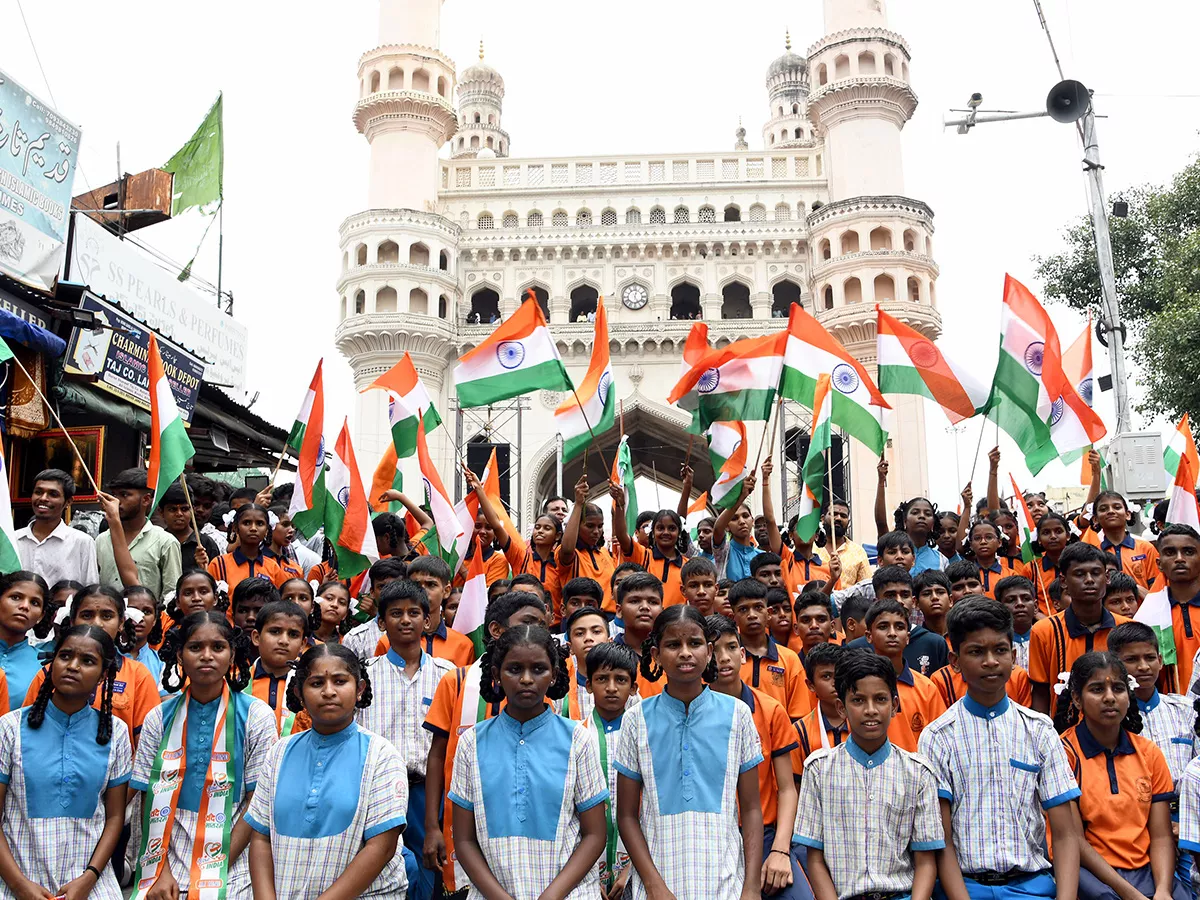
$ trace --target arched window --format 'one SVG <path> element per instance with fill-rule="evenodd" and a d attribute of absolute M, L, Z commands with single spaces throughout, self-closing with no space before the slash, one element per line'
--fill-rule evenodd
<path fill-rule="evenodd" d="M 841 255 L 859 252 L 860 248 L 859 234 L 854 231 L 846 231 L 841 237 Z"/>
<path fill-rule="evenodd" d="M 598 292 L 594 287 L 585 284 L 574 288 L 570 294 L 571 301 L 569 318 L 570 322 L 583 321 L 588 321 L 590 315 L 594 315 L 597 309 Z"/>
<path fill-rule="evenodd" d="M 776 221 L 787 221 L 791 219 L 791 209 L 787 203 L 780 203 L 775 206 L 774 217 Z"/>
<path fill-rule="evenodd" d="M 750 288 L 738 281 L 734 281 L 724 287 L 722 291 L 721 319 L 747 319 L 752 318 L 752 311 L 750 303 Z"/>
<path fill-rule="evenodd" d="M 375 299 L 375 311 L 378 313 L 393 312 L 397 312 L 397 293 L 395 289 L 389 286 L 385 286 L 377 291 Z"/>
<path fill-rule="evenodd" d="M 687 281 L 677 284 L 671 291 L 672 304 L 670 310 L 670 320 L 687 320 L 700 319 L 702 315 L 700 300 L 700 289 L 695 285 Z"/>
<path fill-rule="evenodd" d="M 449 255 L 445 250 L 439 252 L 439 269 L 443 271 L 449 271 Z"/>
<path fill-rule="evenodd" d="M 529 289 L 533 291 L 534 295 L 546 318 L 549 320 L 550 312 L 548 302 L 548 293 L 546 289 L 539 285 L 532 285 Z M 523 302 L 527 293 L 522 290 L 520 300 Z"/>
<path fill-rule="evenodd" d="M 429 92 L 430 88 L 430 75 L 425 69 L 419 69 L 412 74 L 412 87 L 413 91 Z"/>
<path fill-rule="evenodd" d="M 892 250 L 892 236 L 890 230 L 881 226 L 873 230 L 870 234 L 870 245 L 872 250 Z"/>
<path fill-rule="evenodd" d="M 499 305 L 499 294 L 491 288 L 482 288 L 471 295 L 471 309 L 467 319 L 467 324 L 485 324 L 497 322 L 500 318 Z"/>
<path fill-rule="evenodd" d="M 478 135 L 472 135 L 470 139 L 470 147 L 473 149 L 479 149 L 480 146 L 479 137 Z"/>
<path fill-rule="evenodd" d="M 584 209 L 578 211 L 576 215 L 576 225 L 579 227 L 589 227 L 592 223 L 592 213 L 588 210 Z"/>
<path fill-rule="evenodd" d="M 862 303 L 862 288 L 861 281 L 856 277 L 851 277 L 844 283 L 844 299 L 847 304 Z"/>
<path fill-rule="evenodd" d="M 568 219 L 568 215 L 564 210 L 560 210 L 553 213 L 552 220 L 552 226 L 555 228 L 566 228 L 569 224 Z"/>
<path fill-rule="evenodd" d="M 422 289 L 418 288 L 414 288 L 410 291 L 409 300 L 409 314 L 428 315 L 428 307 L 429 301 L 428 294 Z"/>
<path fill-rule="evenodd" d="M 641 214 L 640 210 L 634 207 L 632 207 L 626 210 L 625 219 L 626 224 L 641 224 Z"/>
<path fill-rule="evenodd" d="M 858 66 L 860 74 L 876 74 L 876 62 L 874 54 L 868 51 L 864 51 L 858 55 Z"/>
<path fill-rule="evenodd" d="M 449 305 L 447 297 L 444 295 L 440 295 L 438 302 L 438 317 L 442 319 L 447 318 Z"/>
<path fill-rule="evenodd" d="M 544 225 L 543 214 L 539 211 L 531 211 L 527 216 L 527 227 L 535 227 L 540 228 Z"/>
<path fill-rule="evenodd" d="M 749 221 L 754 222 L 761 222 L 765 221 L 765 207 L 760 204 L 755 204 L 750 207 L 749 214 Z"/>
<path fill-rule="evenodd" d="M 800 304 L 801 290 L 799 286 L 790 280 L 783 280 L 775 284 L 772 289 L 773 302 L 772 307 L 772 316 L 776 318 L 788 318 L 792 304 Z"/>
<path fill-rule="evenodd" d="M 716 223 L 716 212 L 714 207 L 705 205 L 701 207 L 699 211 L 698 221 L 702 223 Z"/>
<path fill-rule="evenodd" d="M 437 83 L 437 91 L 438 95 L 444 98 L 446 97 L 446 78 L 439 76 Z"/>
<path fill-rule="evenodd" d="M 907 280 L 908 298 L 912 303 L 920 303 L 920 284 L 916 277 L 910 276 Z"/>
<path fill-rule="evenodd" d="M 380 90 L 381 77 L 379 71 L 372 72 L 370 83 L 370 90 L 372 93 L 377 92 Z"/>
<path fill-rule="evenodd" d="M 849 77 L 850 73 L 850 61 L 848 56 L 843 54 L 836 57 L 834 63 L 835 73 L 835 78 L 840 79 Z"/>
<path fill-rule="evenodd" d="M 357 315 L 361 315 L 365 313 L 365 306 L 366 300 L 365 291 L 360 290 L 355 294 L 354 305 L 354 313 Z"/>
<path fill-rule="evenodd" d="M 689 209 L 685 206 L 679 206 L 675 208 L 673 215 L 673 221 L 677 224 L 689 222 Z"/>
<path fill-rule="evenodd" d="M 481 230 L 490 230 L 494 229 L 494 220 L 492 214 L 484 212 L 479 215 L 477 221 L 477 227 Z"/>
<path fill-rule="evenodd" d="M 516 228 L 519 227 L 519 218 L 516 212 L 505 212 L 502 222 L 504 229 Z"/>
<path fill-rule="evenodd" d="M 794 103 L 792 107 L 792 115 L 798 115 L 800 111 L 798 103 Z"/>
<path fill-rule="evenodd" d="M 819 244 L 819 250 L 818 248 L 819 255 L 822 260 L 827 260 L 831 259 L 831 247 L 829 239 L 823 239 Z"/>
<path fill-rule="evenodd" d="M 874 298 L 877 303 L 892 301 L 896 299 L 896 291 L 894 279 L 890 275 L 884 274 L 880 274 L 874 280 Z"/>
<path fill-rule="evenodd" d="M 376 251 L 376 262 L 380 264 L 395 264 L 399 262 L 399 250 L 398 246 L 394 241 L 386 240 L 379 245 Z"/>
<path fill-rule="evenodd" d="M 413 243 L 409 249 L 409 263 L 413 265 L 429 266 L 430 262 L 430 252 L 428 247 L 422 243 Z"/>
<path fill-rule="evenodd" d="M 823 293 L 824 309 L 831 310 L 834 308 L 834 294 L 832 286 L 826 286 Z"/>
<path fill-rule="evenodd" d="M 390 70 L 388 76 L 388 91 L 399 91 L 404 89 L 404 71 L 397 67 Z"/>
<path fill-rule="evenodd" d="M 355 252 L 356 266 L 363 266 L 367 265 L 368 249 L 365 244 L 360 243 L 356 248 Z"/>
<path fill-rule="evenodd" d="M 798 127 L 794 129 L 794 140 L 801 140 L 803 136 L 803 132 L 802 128 Z"/>
<path fill-rule="evenodd" d="M 903 241 L 904 249 L 908 252 L 917 252 L 918 244 L 918 239 L 916 233 L 912 230 L 905 230 L 903 234 Z"/>
<path fill-rule="evenodd" d="M 477 124 L 481 123 L 481 116 L 479 112 L 474 113 L 473 122 Z"/>
<path fill-rule="evenodd" d="M 775 142 L 775 138 L 774 134 L 770 134 L 769 137 L 769 144 L 773 146 Z"/>
<path fill-rule="evenodd" d="M 651 209 L 649 219 L 649 224 L 653 225 L 666 224 L 666 214 L 665 209 L 659 206 L 656 206 Z"/>
<path fill-rule="evenodd" d="M 822 86 L 828 83 L 828 69 L 825 64 L 821 64 L 818 68 L 818 85 Z"/>
<path fill-rule="evenodd" d="M 617 223 L 617 212 L 613 209 L 609 208 L 602 211 L 601 216 L 601 226 L 615 226 Z"/>

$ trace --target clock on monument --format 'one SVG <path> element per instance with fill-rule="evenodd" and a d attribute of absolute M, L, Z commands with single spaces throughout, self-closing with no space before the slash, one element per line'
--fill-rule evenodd
<path fill-rule="evenodd" d="M 648 303 L 649 295 L 645 287 L 640 284 L 634 283 L 625 287 L 622 293 L 622 302 L 629 310 L 638 310 L 644 307 Z"/>

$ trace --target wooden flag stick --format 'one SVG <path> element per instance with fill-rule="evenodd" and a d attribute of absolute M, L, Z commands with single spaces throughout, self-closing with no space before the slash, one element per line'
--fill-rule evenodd
<path fill-rule="evenodd" d="M 757 472 L 762 455 L 763 448 L 767 443 L 767 436 L 768 430 L 775 419 L 776 408 L 772 408 L 768 416 L 768 420 L 764 422 L 763 430 L 753 470 Z M 772 431 L 772 444 L 773 442 L 773 428 Z"/>
<path fill-rule="evenodd" d="M 652 460 L 652 469 L 656 494 L 656 504 L 661 510 L 661 498 L 659 489 L 659 485 L 657 477 L 656 462 Z"/>
<path fill-rule="evenodd" d="M 686 467 L 690 461 L 690 456 L 692 451 L 695 437 L 695 433 L 689 434 L 689 438 L 684 463 Z"/>
<path fill-rule="evenodd" d="M 37 385 L 35 380 L 14 353 L 11 360 L 23 373 L 39 397 L 45 404 L 56 425 L 64 434 L 80 462 L 82 467 L 97 495 L 101 493 L 100 488 L 71 436 L 57 414 L 53 406 Z"/>
<path fill-rule="evenodd" d="M 283 462 L 287 454 L 287 447 L 286 442 L 280 454 L 279 460 L 270 478 L 269 487 L 273 488 L 277 477 L 280 471 Z M 194 510 L 193 512 L 193 519 L 194 517 Z"/>
<path fill-rule="evenodd" d="M 598 453 L 601 457 L 602 462 L 606 467 L 606 471 L 612 472 L 607 465 L 602 449 L 599 445 L 597 436 L 592 427 L 579 397 L 574 386 L 572 384 L 572 392 L 575 398 L 580 413 L 588 429 L 591 439 L 591 444 L 596 444 Z"/>
<path fill-rule="evenodd" d="M 972 465 L 971 476 L 968 483 L 973 485 L 974 476 L 977 466 L 979 454 L 981 450 L 983 437 L 986 430 L 987 417 L 985 416 L 981 425 L 980 433 Z M 974 515 L 974 510 L 965 510 L 964 513 L 970 516 Z M 998 442 L 998 432 L 997 434 L 997 444 Z M 998 423 L 997 425 L 997 433 L 998 431 Z"/>
<path fill-rule="evenodd" d="M 179 479 L 181 486 L 182 486 L 189 509 L 194 534 L 198 545 L 200 545 L 200 530 L 197 521 L 195 511 L 186 479 L 186 473 L 181 473 Z"/>

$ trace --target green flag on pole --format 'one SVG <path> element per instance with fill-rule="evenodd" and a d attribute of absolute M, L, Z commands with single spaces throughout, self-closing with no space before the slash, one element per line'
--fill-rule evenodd
<path fill-rule="evenodd" d="M 172 197 L 172 215 L 176 216 L 193 207 L 201 207 L 203 212 L 213 212 L 202 208 L 223 198 L 223 134 L 222 119 L 223 95 L 219 94 L 203 121 L 192 136 L 162 168 L 174 175 Z"/>

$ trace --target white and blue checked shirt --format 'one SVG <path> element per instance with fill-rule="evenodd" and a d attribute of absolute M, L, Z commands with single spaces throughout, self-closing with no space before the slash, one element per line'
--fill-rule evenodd
<path fill-rule="evenodd" d="M 425 777 L 427 760 L 433 734 L 422 726 L 437 687 L 443 677 L 454 669 L 453 662 L 433 657 L 422 650 L 420 665 L 415 675 L 410 680 L 403 658 L 392 648 L 383 656 L 375 657 L 368 670 L 372 688 L 373 699 L 370 706 L 356 711 L 356 721 L 363 727 L 387 739 L 399 750 L 411 775 Z"/>
<path fill-rule="evenodd" d="M 953 839 L 961 870 L 966 873 L 1019 871 L 1033 873 L 1050 869 L 1046 851 L 1046 826 L 1042 811 L 1080 797 L 1080 792 L 1050 718 L 1004 699 L 993 707 L 984 707 L 966 695 L 922 731 L 918 751 L 929 759 L 938 775 L 939 797 L 951 802 Z"/>
<path fill-rule="evenodd" d="M 377 644 L 383 634 L 376 617 L 372 617 L 371 619 L 352 628 L 343 638 L 342 645 L 353 652 L 362 662 L 368 662 L 374 658 Z"/>
<path fill-rule="evenodd" d="M 323 767 L 324 754 L 316 745 L 337 740 L 342 733 L 325 737 L 310 730 L 284 738 L 272 749 L 245 817 L 251 828 L 270 837 L 277 900 L 314 900 L 335 882 L 370 838 L 404 824 L 408 802 L 408 780 L 403 759 L 388 740 L 352 724 L 349 739 L 357 744 L 347 758 L 337 758 L 336 786 L 318 781 L 326 774 L 310 764 Z M 361 896 L 365 898 L 403 898 L 408 886 L 402 853 L 398 851 Z M 324 796 L 307 814 L 296 815 L 306 795 L 332 789 L 343 799 L 349 796 L 357 786 L 357 805 L 350 815 L 343 809 L 336 824 L 329 826 L 333 816 Z M 333 834 L 322 833 L 342 825 L 345 818 L 349 826 Z"/>
<path fill-rule="evenodd" d="M 580 842 L 579 814 L 608 801 L 609 793 L 595 735 L 577 721 L 561 717 L 548 707 L 541 714 L 523 724 L 504 712 L 463 733 L 456 751 L 449 797 L 453 804 L 473 812 L 478 843 L 489 868 L 506 892 L 518 900 L 536 900 L 562 870 Z M 593 866 L 565 900 L 595 900 L 600 894 L 599 868 Z M 483 896 L 473 884 L 468 895 L 473 900 L 480 900 Z"/>
<path fill-rule="evenodd" d="M 624 714 L 615 765 L 619 773 L 642 784 L 640 824 L 655 866 L 677 898 L 704 898 L 708 900 L 739 900 L 745 877 L 743 848 L 737 815 L 737 786 L 740 775 L 757 767 L 763 760 L 761 743 L 749 707 L 736 698 L 706 689 L 685 710 L 682 703 L 665 692 L 643 700 Z M 636 870 L 627 885 L 627 900 L 644 900 L 647 892 Z"/>
<path fill-rule="evenodd" d="M 822 851 L 839 899 L 870 892 L 907 894 L 912 891 L 914 870 L 911 852 L 942 850 L 945 844 L 939 806 L 937 778 L 929 761 L 886 742 L 874 754 L 868 754 L 851 739 L 837 747 L 815 751 L 805 762 L 794 839 L 799 843 Z"/>
<path fill-rule="evenodd" d="M 1163 694 L 1157 691 L 1148 701 L 1137 700 L 1144 727 L 1141 736 L 1153 741 L 1162 751 L 1177 790 L 1184 771 L 1200 750 L 1200 742 L 1195 733 L 1196 714 L 1192 704 L 1193 698 L 1177 694 Z"/>
<path fill-rule="evenodd" d="M 1029 664 L 1029 633 L 1023 635 L 1015 635 L 1013 645 L 1015 664 L 1020 666 L 1028 672 Z"/>
<path fill-rule="evenodd" d="M 1178 846 L 1181 851 L 1200 853 L 1200 756 L 1188 764 L 1182 777 L 1176 785 L 1179 796 L 1180 813 Z"/>
<path fill-rule="evenodd" d="M 128 783 L 133 763 L 127 726 L 114 716 L 109 744 L 95 744 L 98 715 L 90 706 L 69 717 L 50 703 L 41 728 L 27 731 L 22 727 L 31 708 L 17 709 L 0 718 L 0 780 L 7 788 L 2 821 L 3 832 L 21 874 L 57 896 L 61 888 L 82 874 L 105 828 L 107 817 L 103 794 L 108 788 Z M 120 900 L 122 894 L 111 866 L 105 866 L 89 896 L 98 900 Z M 14 897 L 8 885 L 0 881 L 0 897 Z M 65 787 L 48 784 L 61 778 L 65 770 L 70 783 Z M 24 746 L 24 736 L 29 737 L 31 746 Z M 61 796 L 49 796 L 57 788 Z"/>

